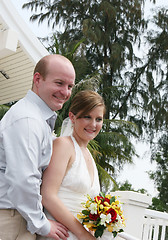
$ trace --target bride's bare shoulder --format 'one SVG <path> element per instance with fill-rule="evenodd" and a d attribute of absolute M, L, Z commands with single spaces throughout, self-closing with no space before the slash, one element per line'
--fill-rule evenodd
<path fill-rule="evenodd" d="M 56 156 L 60 155 L 66 157 L 66 159 L 68 159 L 73 162 L 75 158 L 75 151 L 74 147 L 73 142 L 70 136 L 66 136 L 62 137 L 59 137 L 54 140 L 53 147 L 53 155 Z"/>
<path fill-rule="evenodd" d="M 65 149 L 73 148 L 73 144 L 72 140 L 70 136 L 60 136 L 62 137 L 57 137 L 54 141 L 53 143 L 55 148 L 56 147 L 59 146 L 59 149 L 61 147 Z"/>

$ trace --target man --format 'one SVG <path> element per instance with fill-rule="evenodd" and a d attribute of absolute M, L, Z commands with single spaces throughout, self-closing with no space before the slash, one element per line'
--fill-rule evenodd
<path fill-rule="evenodd" d="M 56 117 L 55 111 L 61 109 L 64 103 L 69 99 L 75 80 L 75 71 L 73 66 L 68 59 L 60 55 L 55 55 L 46 56 L 39 61 L 36 66 L 34 72 L 32 90 L 29 90 L 26 96 L 11 107 L 0 122 L 0 239 L 5 240 L 32 240 L 36 238 L 35 233 L 55 239 L 62 239 L 66 240 L 68 236 L 67 229 L 62 225 L 55 221 L 48 220 L 42 210 L 40 189 L 42 173 L 49 164 L 52 151 L 52 132 L 54 128 Z"/>

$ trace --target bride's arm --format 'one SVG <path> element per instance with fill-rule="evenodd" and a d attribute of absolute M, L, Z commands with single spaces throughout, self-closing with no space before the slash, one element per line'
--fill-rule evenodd
<path fill-rule="evenodd" d="M 41 189 L 42 197 L 42 202 L 44 206 L 48 211 L 57 221 L 61 223 L 65 226 L 73 233 L 74 233 L 79 240 L 95 240 L 95 236 L 94 238 L 71 213 L 62 202 L 58 197 L 57 194 L 63 179 L 68 169 L 71 164 L 72 156 L 74 154 L 74 150 L 73 145 L 70 139 L 66 138 L 57 138 L 53 144 L 53 152 L 51 160 L 48 168 L 44 171 L 42 185 Z"/>

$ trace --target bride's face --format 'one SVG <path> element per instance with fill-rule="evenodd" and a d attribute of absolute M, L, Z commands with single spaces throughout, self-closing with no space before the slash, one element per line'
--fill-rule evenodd
<path fill-rule="evenodd" d="M 104 108 L 103 106 L 98 106 L 92 110 L 87 114 L 84 116 L 80 118 L 77 117 L 80 115 L 80 111 L 77 115 L 72 114 L 72 118 L 71 118 L 74 128 L 74 136 L 76 136 L 82 140 L 88 142 L 96 137 L 97 135 L 100 131 L 102 127 L 103 122 Z"/>

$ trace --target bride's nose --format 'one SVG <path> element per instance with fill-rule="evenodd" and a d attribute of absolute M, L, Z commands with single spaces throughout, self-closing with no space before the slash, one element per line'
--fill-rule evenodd
<path fill-rule="evenodd" d="M 91 121 L 91 126 L 94 127 L 96 126 L 96 121 L 97 120 L 93 119 Z"/>

